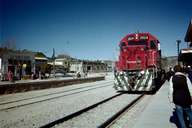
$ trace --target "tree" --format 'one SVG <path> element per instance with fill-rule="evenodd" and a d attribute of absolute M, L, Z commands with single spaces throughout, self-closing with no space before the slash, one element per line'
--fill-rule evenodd
<path fill-rule="evenodd" d="M 41 52 L 37 52 L 35 55 L 35 57 L 40 57 L 47 58 L 45 54 Z"/>
<path fill-rule="evenodd" d="M 16 50 L 16 44 L 14 40 L 8 40 L 4 42 L 1 44 L 1 47 L 13 50 Z"/>

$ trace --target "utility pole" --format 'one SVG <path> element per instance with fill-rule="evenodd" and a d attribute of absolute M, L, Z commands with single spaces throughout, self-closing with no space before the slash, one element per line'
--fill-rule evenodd
<path fill-rule="evenodd" d="M 179 63 L 179 56 L 180 46 L 181 40 L 176 40 L 177 48 L 178 61 L 178 65 Z"/>
<path fill-rule="evenodd" d="M 53 61 L 53 76 L 55 79 L 55 49 L 53 47 L 53 53 L 52 57 Z"/>

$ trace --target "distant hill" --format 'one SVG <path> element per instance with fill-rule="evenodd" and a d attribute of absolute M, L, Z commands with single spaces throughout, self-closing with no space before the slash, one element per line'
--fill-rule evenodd
<path fill-rule="evenodd" d="M 169 68 L 170 67 L 174 67 L 177 63 L 177 59 L 178 61 L 177 56 L 171 56 L 169 57 L 162 57 L 162 62 L 161 60 L 162 66 L 162 68 L 166 70 L 166 72 Z"/>

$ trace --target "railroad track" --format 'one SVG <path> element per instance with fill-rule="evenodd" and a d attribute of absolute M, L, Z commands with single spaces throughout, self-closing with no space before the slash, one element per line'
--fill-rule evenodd
<path fill-rule="evenodd" d="M 39 127 L 41 128 L 48 128 L 53 127 L 62 123 L 66 121 L 71 120 L 74 118 L 79 116 L 97 107 L 98 106 L 110 101 L 122 95 L 124 93 L 121 93 L 117 94 L 113 96 L 103 100 L 99 102 L 85 108 L 71 114 L 59 119 L 44 125 L 44 126 Z M 97 128 L 103 128 L 110 127 L 117 119 L 121 117 L 121 114 L 122 116 L 124 112 L 127 112 L 127 110 L 132 108 L 137 102 L 143 98 L 145 94 L 143 94 L 139 96 L 130 102 L 122 109 L 115 114 L 110 118 L 105 121 L 105 122 L 98 126 L 100 127 Z"/>
<path fill-rule="evenodd" d="M 135 99 L 130 103 L 126 106 L 120 110 L 115 114 L 100 125 L 99 124 L 98 128 L 109 128 L 118 120 L 127 112 L 132 108 L 143 98 L 144 98 L 145 94 L 143 94 L 141 95 Z"/>
<path fill-rule="evenodd" d="M 61 123 L 65 121 L 69 120 L 82 114 L 83 113 L 84 113 L 92 109 L 97 107 L 97 106 L 107 102 L 117 97 L 122 95 L 124 93 L 121 93 L 117 94 L 101 101 L 85 108 L 71 114 L 59 119 L 44 125 L 39 128 L 49 128 Z"/>
<path fill-rule="evenodd" d="M 80 93 L 89 91 L 102 88 L 106 87 L 111 86 L 112 82 L 104 82 L 106 83 L 102 83 L 103 84 L 105 84 L 101 86 L 97 86 L 95 85 L 100 85 L 102 84 L 100 83 L 98 84 L 82 87 L 72 89 L 68 90 L 60 91 L 52 93 L 45 94 L 38 96 L 31 97 L 27 98 L 5 102 L 1 102 L 0 105 L 0 111 L 2 111 L 6 110 L 20 107 L 29 105 L 37 103 L 46 101 L 55 99 L 63 97 L 72 95 Z M 34 101 L 29 102 L 28 100 L 33 100 L 36 99 L 38 100 Z M 20 103 L 19 105 L 15 105 L 13 104 L 17 104 L 20 102 L 24 102 L 24 103 Z M 50 97 L 51 96 L 53 97 Z M 26 104 L 25 102 L 26 101 Z M 6 107 L 7 106 L 9 107 Z"/>

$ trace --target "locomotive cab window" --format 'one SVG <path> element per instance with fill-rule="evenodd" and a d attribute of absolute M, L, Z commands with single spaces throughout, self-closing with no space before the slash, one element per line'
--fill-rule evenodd
<path fill-rule="evenodd" d="M 150 41 L 150 48 L 152 49 L 156 49 L 157 47 L 155 43 L 155 41 Z"/>
<path fill-rule="evenodd" d="M 146 45 L 146 41 L 142 40 L 138 41 L 130 41 L 129 40 L 128 45 Z"/>
<path fill-rule="evenodd" d="M 126 45 L 126 43 L 125 42 L 121 42 L 120 45 L 120 49 L 123 50 L 123 47 L 127 46 Z"/>

